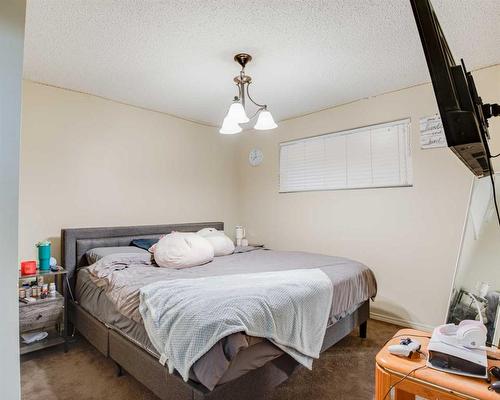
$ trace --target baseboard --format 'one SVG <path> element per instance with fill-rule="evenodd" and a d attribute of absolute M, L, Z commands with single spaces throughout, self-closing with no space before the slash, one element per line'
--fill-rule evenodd
<path fill-rule="evenodd" d="M 377 313 L 373 312 L 370 312 L 370 318 L 372 319 L 390 323 L 404 327 L 421 330 L 427 332 L 432 332 L 434 326 L 418 323 L 395 317 Z"/>

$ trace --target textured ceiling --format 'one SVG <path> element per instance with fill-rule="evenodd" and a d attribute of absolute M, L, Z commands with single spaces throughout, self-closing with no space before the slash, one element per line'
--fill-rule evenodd
<path fill-rule="evenodd" d="M 235 52 L 246 51 L 255 57 L 247 67 L 247 73 L 253 77 L 253 97 L 259 102 L 267 103 L 277 120 L 298 116 L 350 101 L 425 82 L 429 79 L 409 0 L 311 0 L 307 1 L 277 0 L 179 0 L 175 1 L 117 0 L 28 0 L 24 78 L 84 92 L 213 125 L 220 123 L 235 92 L 232 80 L 240 68 L 232 59 Z M 433 0 L 434 6 L 455 58 L 463 57 L 470 69 L 500 63 L 500 0 Z"/>

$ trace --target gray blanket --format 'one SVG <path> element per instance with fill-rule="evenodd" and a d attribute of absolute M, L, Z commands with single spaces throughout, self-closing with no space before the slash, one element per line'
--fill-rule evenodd
<path fill-rule="evenodd" d="M 138 322 L 142 321 L 139 311 L 139 290 L 148 284 L 162 280 L 166 280 L 246 273 L 319 268 L 331 279 L 333 287 L 333 296 L 330 314 L 331 322 L 335 322 L 353 307 L 375 296 L 377 290 L 375 277 L 370 269 L 359 262 L 344 258 L 301 252 L 262 250 L 257 250 L 249 252 L 236 254 L 227 256 L 217 257 L 211 262 L 201 266 L 179 270 L 164 268 L 152 268 L 150 257 L 136 254 L 109 256 L 89 267 L 89 272 L 96 278 L 95 282 L 100 286 L 104 286 L 107 294 L 122 314 Z M 115 267 L 115 263 L 123 263 L 126 268 Z"/>
<path fill-rule="evenodd" d="M 189 372 L 194 363 L 204 355 L 220 340 L 235 333 L 242 332 L 252 336 L 266 338 L 308 368 L 312 368 L 312 358 L 318 358 L 327 326 L 332 295 L 332 285 L 330 279 L 319 269 L 297 270 L 229 275 L 189 279 L 180 279 L 153 283 L 142 288 L 140 296 L 140 310 L 148 334 L 161 356 L 159 361 L 163 364 L 168 363 L 170 374 L 176 369 L 186 382 L 189 377 Z"/>

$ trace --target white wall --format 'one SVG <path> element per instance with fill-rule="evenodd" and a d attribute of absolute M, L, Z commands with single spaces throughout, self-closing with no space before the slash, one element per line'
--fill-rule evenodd
<path fill-rule="evenodd" d="M 25 1 L 19 0 L 1 0 L 0 5 L 0 188 L 0 252 L 2 259 L 0 266 L 0 303 L 2 307 L 2 313 L 0 325 L 0 379 L 1 397 L 5 399 L 18 399 L 20 395 L 17 291 L 18 227 L 19 156 L 20 119 L 21 99 L 21 88 L 24 36 L 25 10 Z"/>
<path fill-rule="evenodd" d="M 362 261 L 372 268 L 376 275 L 379 287 L 378 296 L 372 308 L 373 316 L 391 321 L 426 328 L 442 323 L 445 318 L 468 202 L 472 175 L 448 148 L 420 150 L 418 124 L 421 117 L 435 114 L 438 110 L 430 83 L 367 99 L 282 122 L 276 130 L 265 132 L 248 131 L 242 135 L 239 157 L 239 184 L 241 223 L 245 225 L 251 242 L 263 242 L 271 248 L 301 250 L 344 256 Z M 279 194 L 279 142 L 288 140 L 395 120 L 411 117 L 412 153 L 414 187 L 293 193 Z M 499 101 L 500 67 L 496 66 L 475 72 L 480 93 L 486 102 Z M 258 167 L 248 166 L 248 152 L 256 146 L 264 151 L 264 163 Z M 500 151 L 500 127 L 495 120 L 491 128 L 493 149 Z"/>
<path fill-rule="evenodd" d="M 233 168 L 235 156 L 235 138 L 219 135 L 214 129 L 160 113 L 137 108 L 93 96 L 25 81 L 23 86 L 22 139 L 21 143 L 20 238 L 20 257 L 26 259 L 36 259 L 35 243 L 46 238 L 52 241 L 56 258 L 60 256 L 60 230 L 64 227 L 114 226 L 209 221 L 225 221 L 227 232 L 232 233 L 236 224 L 236 175 Z"/>

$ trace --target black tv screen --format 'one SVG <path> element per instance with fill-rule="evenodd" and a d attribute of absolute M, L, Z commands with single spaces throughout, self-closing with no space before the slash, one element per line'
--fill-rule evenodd
<path fill-rule="evenodd" d="M 490 160 L 491 156 L 488 145 L 489 136 L 487 118 L 499 114 L 499 104 L 483 104 L 477 92 L 472 75 L 467 71 L 463 62 L 456 64 L 431 3 L 430 0 L 410 0 L 429 70 L 448 146 L 475 175 L 481 177 L 493 174 L 493 170 Z"/>

